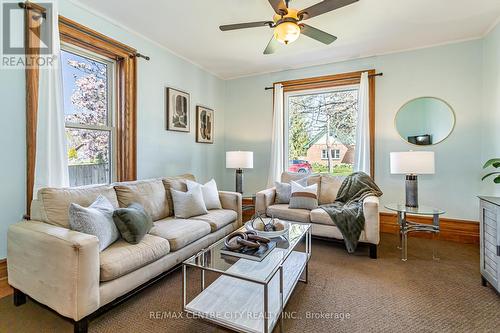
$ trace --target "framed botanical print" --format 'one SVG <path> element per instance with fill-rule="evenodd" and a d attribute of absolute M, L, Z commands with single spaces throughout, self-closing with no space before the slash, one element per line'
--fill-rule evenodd
<path fill-rule="evenodd" d="M 166 88 L 166 129 L 173 131 L 190 132 L 190 96 L 188 93 L 172 88 Z"/>
<path fill-rule="evenodd" d="M 214 111 L 208 108 L 201 106 L 196 106 L 196 142 L 203 143 L 208 143 L 212 144 L 214 141 Z"/>

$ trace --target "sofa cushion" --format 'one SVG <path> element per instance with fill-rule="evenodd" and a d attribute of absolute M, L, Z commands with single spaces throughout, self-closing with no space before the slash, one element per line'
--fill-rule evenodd
<path fill-rule="evenodd" d="M 178 176 L 170 177 L 166 177 L 162 179 L 163 184 L 166 191 L 166 195 L 168 204 L 168 216 L 172 216 L 174 212 L 173 211 L 173 205 L 171 193 L 170 189 L 172 188 L 179 191 L 187 192 L 186 179 L 196 181 L 195 177 L 191 174 L 184 174 Z"/>
<path fill-rule="evenodd" d="M 140 242 L 143 238 L 151 229 L 153 225 L 153 222 L 150 216 L 139 203 L 133 203 L 128 206 L 129 207 L 116 209 L 113 213 L 113 219 L 123 239 L 129 243 L 136 244 Z"/>
<path fill-rule="evenodd" d="M 176 218 L 185 218 L 185 219 L 200 215 L 207 214 L 208 212 L 205 205 L 201 188 L 201 185 L 198 184 L 186 192 L 178 191 L 174 189 L 170 188 L 174 209 L 174 214 Z"/>
<path fill-rule="evenodd" d="M 210 181 L 204 184 L 200 184 L 196 182 L 190 180 L 186 180 L 186 185 L 189 192 L 192 189 L 197 186 L 200 186 L 202 192 L 203 200 L 205 204 L 207 210 L 216 209 L 220 209 L 222 208 L 216 183 L 214 179 L 211 179 Z"/>
<path fill-rule="evenodd" d="M 93 185 L 89 186 L 66 188 L 43 188 L 39 190 L 37 196 L 39 205 L 36 213 L 31 218 L 54 225 L 69 228 L 69 207 L 72 202 L 84 207 L 88 207 L 96 200 L 99 195 L 102 195 L 108 199 L 115 209 L 118 207 L 118 203 L 115 191 L 113 187 L 109 185 Z"/>
<path fill-rule="evenodd" d="M 204 221 L 210 224 L 211 231 L 214 232 L 231 223 L 237 220 L 237 214 L 234 210 L 218 209 L 210 210 L 209 209 L 208 214 L 193 217 L 193 219 L 200 220 Z"/>
<path fill-rule="evenodd" d="M 154 221 L 162 219 L 168 216 L 169 212 L 169 208 L 165 188 L 163 184 L 162 179 L 158 178 L 159 179 L 142 180 L 138 181 L 117 183 L 113 184 L 115 189 L 118 202 L 121 207 L 127 207 L 133 203 L 137 203 L 141 204 Z"/>
<path fill-rule="evenodd" d="M 310 211 L 305 209 L 290 209 L 287 204 L 277 204 L 268 207 L 266 212 L 268 216 L 273 216 L 273 217 L 285 220 L 301 222 L 306 223 L 310 223 Z"/>
<path fill-rule="evenodd" d="M 319 190 L 319 203 L 320 205 L 324 204 L 333 203 L 336 199 L 337 194 L 340 187 L 345 177 L 334 176 L 326 175 L 322 175 Z"/>
<path fill-rule="evenodd" d="M 119 240 L 111 245 L 100 253 L 100 281 L 110 281 L 140 268 L 166 255 L 170 252 L 169 242 L 163 238 L 150 235 L 146 235 L 138 244 L 130 244 L 123 240 Z"/>
<path fill-rule="evenodd" d="M 150 234 L 166 239 L 170 244 L 171 251 L 176 251 L 193 242 L 203 237 L 211 232 L 210 224 L 204 221 L 191 219 L 185 219 L 168 218 L 154 222 L 154 225 L 150 232 Z"/>
<path fill-rule="evenodd" d="M 276 193 L 275 198 L 275 203 L 278 204 L 290 203 L 291 191 L 291 184 L 289 183 L 275 182 Z M 296 181 L 295 182 L 303 186 L 307 186 L 307 178 L 303 178 Z"/>
<path fill-rule="evenodd" d="M 335 224 L 325 210 L 321 208 L 316 208 L 310 212 L 310 218 L 312 223 L 322 224 L 331 226 Z"/>
<path fill-rule="evenodd" d="M 309 186 L 303 186 L 292 180 L 291 185 L 291 196 L 289 206 L 289 208 L 300 209 L 305 209 L 312 210 L 318 207 L 318 184 L 314 184 Z"/>
<path fill-rule="evenodd" d="M 99 195 L 95 202 L 88 207 L 83 207 L 74 203 L 70 204 L 69 211 L 69 229 L 96 236 L 99 240 L 99 250 L 102 251 L 114 242 L 119 239 L 120 234 L 113 220 L 113 214 L 114 208 L 107 198 L 101 195 Z"/>

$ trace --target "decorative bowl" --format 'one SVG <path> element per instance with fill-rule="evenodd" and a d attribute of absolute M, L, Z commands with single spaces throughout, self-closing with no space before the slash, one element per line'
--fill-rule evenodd
<path fill-rule="evenodd" d="M 253 219 L 249 221 L 245 224 L 246 229 L 254 231 L 260 236 L 270 238 L 275 238 L 283 236 L 288 234 L 290 226 L 288 222 L 274 218 L 262 217 L 263 218 Z M 263 231 L 264 223 L 271 223 L 280 225 L 283 229 L 282 230 L 270 231 Z"/>

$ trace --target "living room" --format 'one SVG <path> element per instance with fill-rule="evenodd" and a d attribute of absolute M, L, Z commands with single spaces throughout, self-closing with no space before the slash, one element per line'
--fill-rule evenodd
<path fill-rule="evenodd" d="M 0 199 L 3 216 L 0 222 L 0 332 L 220 331 L 269 332 L 391 331 L 494 332 L 500 325 L 500 227 L 500 131 L 500 2 L 496 0 L 462 1 L 442 0 L 318 0 L 122 1 L 70 0 L 23 2 L 2 0 L 2 57 L 0 80 L 3 120 L 0 125 L 5 158 L 0 166 Z M 256 261 L 220 253 L 222 246 L 248 249 L 257 243 L 273 254 Z M 111 223 L 104 237 L 96 231 L 100 223 Z"/>

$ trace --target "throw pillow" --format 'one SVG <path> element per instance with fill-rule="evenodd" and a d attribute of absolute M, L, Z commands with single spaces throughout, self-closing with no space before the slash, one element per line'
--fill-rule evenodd
<path fill-rule="evenodd" d="M 207 210 L 214 209 L 220 209 L 222 208 L 216 183 L 214 179 L 211 179 L 210 181 L 203 185 L 191 180 L 186 180 L 187 189 L 189 191 L 195 187 L 200 186 L 201 188 L 203 199 Z"/>
<path fill-rule="evenodd" d="M 173 199 L 174 213 L 175 217 L 180 218 L 189 218 L 195 216 L 203 215 L 208 213 L 203 198 L 201 187 L 199 184 L 190 190 L 186 192 L 178 191 L 171 188 L 172 201 Z"/>
<path fill-rule="evenodd" d="M 138 244 L 150 230 L 153 226 L 153 222 L 151 217 L 145 210 L 143 206 L 138 203 L 131 203 L 128 207 L 116 209 L 113 214 L 113 219 L 123 239 L 129 243 L 134 244 Z"/>
<path fill-rule="evenodd" d="M 287 204 L 290 202 L 291 192 L 291 184 L 289 183 L 275 182 L 276 194 L 275 200 L 275 204 Z M 307 178 L 303 178 L 301 179 L 296 181 L 299 185 L 306 186 L 307 184 Z"/>
<path fill-rule="evenodd" d="M 318 208 L 318 198 L 317 200 L 318 185 L 314 184 L 309 186 L 303 186 L 294 181 L 291 181 L 291 197 L 290 199 L 289 208 L 296 209 L 305 209 L 312 210 Z"/>
<path fill-rule="evenodd" d="M 119 233 L 113 221 L 113 215 L 114 207 L 108 199 L 102 195 L 99 195 L 95 201 L 88 207 L 83 207 L 75 203 L 71 203 L 69 209 L 69 225 L 70 229 L 76 231 L 96 236 L 99 241 L 99 250 L 102 251 L 114 242 L 119 238 Z"/>

